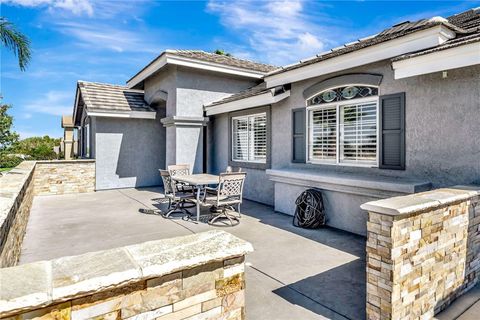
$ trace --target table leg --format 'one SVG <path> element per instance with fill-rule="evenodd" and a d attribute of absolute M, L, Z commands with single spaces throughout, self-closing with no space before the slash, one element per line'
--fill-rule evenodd
<path fill-rule="evenodd" d="M 198 186 L 197 189 L 197 198 L 196 196 L 197 204 L 196 208 L 197 214 L 197 222 L 200 221 L 200 192 L 201 186 Z"/>

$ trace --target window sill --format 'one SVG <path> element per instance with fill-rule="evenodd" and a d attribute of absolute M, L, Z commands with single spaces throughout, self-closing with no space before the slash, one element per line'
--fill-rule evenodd
<path fill-rule="evenodd" d="M 350 173 L 322 171 L 318 170 L 284 168 L 286 169 L 270 169 L 266 172 L 271 181 L 296 185 L 307 187 L 314 187 L 326 190 L 369 196 L 380 198 L 414 193 L 431 190 L 431 183 L 427 181 L 412 180 L 405 178 L 378 176 L 363 175 Z"/>
<path fill-rule="evenodd" d="M 358 167 L 375 168 L 379 168 L 378 163 L 367 163 L 339 162 L 340 163 L 334 162 L 312 161 L 307 161 L 308 164 L 319 165 L 339 166 L 340 167 L 344 166 L 347 167 Z"/>
<path fill-rule="evenodd" d="M 265 170 L 269 168 L 270 167 L 270 163 L 248 162 L 236 161 L 230 160 L 228 164 L 229 166 L 239 168 L 256 169 Z"/>

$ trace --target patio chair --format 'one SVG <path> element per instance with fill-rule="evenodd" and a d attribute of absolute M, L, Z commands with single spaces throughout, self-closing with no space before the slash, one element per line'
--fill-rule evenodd
<path fill-rule="evenodd" d="M 169 172 L 171 176 L 188 175 L 190 175 L 190 165 L 188 164 L 179 164 L 175 165 L 169 165 L 168 168 L 168 172 Z M 193 187 L 181 182 L 176 182 L 176 185 L 175 185 L 177 192 L 193 192 L 195 191 Z"/>
<path fill-rule="evenodd" d="M 246 173 L 242 172 L 238 172 L 234 173 L 220 173 L 218 188 L 212 188 L 206 187 L 209 192 L 215 191 L 216 195 L 210 195 L 207 191 L 205 193 L 203 201 L 206 205 L 210 205 L 220 209 L 219 214 L 210 219 L 208 223 L 213 226 L 218 219 L 226 219 L 229 223 L 230 226 L 234 226 L 240 223 L 239 219 L 241 216 L 240 207 L 243 197 L 243 189 Z M 233 215 L 229 210 L 235 211 L 234 208 L 236 204 L 238 216 Z"/>
<path fill-rule="evenodd" d="M 176 183 L 172 179 L 169 171 L 160 169 L 160 174 L 163 182 L 164 188 L 164 192 L 165 196 L 168 200 L 168 210 L 163 216 L 166 218 L 170 217 L 171 214 L 176 213 L 183 213 L 189 216 L 192 214 L 186 209 L 191 207 L 185 205 L 194 199 L 194 193 L 189 193 L 177 192 L 176 187 Z M 195 206 L 194 202 L 192 206 Z"/>

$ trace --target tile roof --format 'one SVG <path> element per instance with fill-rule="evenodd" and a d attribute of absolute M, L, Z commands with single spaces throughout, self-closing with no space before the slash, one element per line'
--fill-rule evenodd
<path fill-rule="evenodd" d="M 287 66 L 281 68 L 269 73 L 268 75 L 280 73 L 322 61 L 386 41 L 394 39 L 410 33 L 422 30 L 437 25 L 443 24 L 458 33 L 457 37 L 447 41 L 442 45 L 422 51 L 407 54 L 396 57 L 392 60 L 397 61 L 437 51 L 444 50 L 458 46 L 480 41 L 480 7 L 451 16 L 446 19 L 439 17 L 428 19 L 424 19 L 414 22 L 407 21 L 402 23 L 397 24 L 375 35 L 369 36 L 333 49 L 308 59 L 304 59 L 297 63 Z M 268 91 L 264 82 L 258 85 L 227 97 L 221 100 L 210 103 L 207 107 L 213 106 L 242 99 L 252 96 L 259 95 Z"/>
<path fill-rule="evenodd" d="M 133 90 L 125 86 L 83 81 L 78 81 L 78 85 L 84 102 L 87 108 L 91 111 L 97 110 L 102 111 L 154 111 L 144 100 L 144 94 L 142 90 Z"/>
<path fill-rule="evenodd" d="M 405 60 L 411 58 L 423 55 L 452 48 L 476 42 L 480 42 L 480 33 L 476 33 L 467 36 L 459 37 L 461 38 L 452 39 L 439 46 L 429 49 L 417 52 L 407 54 L 396 57 L 391 61 Z"/>
<path fill-rule="evenodd" d="M 252 87 L 240 92 L 234 94 L 220 100 L 211 103 L 207 105 L 206 106 L 206 107 L 210 107 L 242 99 L 262 94 L 270 91 L 272 89 L 268 89 L 266 88 L 266 84 L 267 83 L 263 82 L 260 84 Z"/>
<path fill-rule="evenodd" d="M 206 52 L 201 50 L 179 50 L 167 49 L 154 59 L 150 62 L 127 81 L 127 83 L 133 79 L 142 72 L 159 59 L 166 54 L 208 62 L 215 63 L 247 70 L 259 72 L 263 73 L 267 73 L 274 70 L 279 68 L 279 67 L 267 64 L 260 63 L 244 59 L 235 58 L 235 57 Z"/>
<path fill-rule="evenodd" d="M 466 30 L 480 27 L 480 7 L 472 9 L 471 9 L 461 13 L 453 15 L 447 18 L 448 21 L 452 24 L 458 27 Z"/>
<path fill-rule="evenodd" d="M 310 59 L 303 60 L 297 63 L 287 66 L 281 68 L 269 73 L 267 76 L 281 73 L 323 61 L 335 57 L 391 40 L 419 31 L 430 28 L 437 25 L 444 25 L 456 32 L 463 34 L 476 31 L 471 29 L 480 26 L 480 9 L 478 8 L 463 12 L 445 19 L 441 17 L 436 17 L 429 19 L 424 19 L 413 22 L 408 21 L 397 24 L 375 35 L 360 39 L 356 41 L 320 54 Z"/>
<path fill-rule="evenodd" d="M 263 72 L 269 72 L 278 68 L 277 66 L 270 65 L 243 59 L 236 58 L 232 56 L 221 55 L 213 53 L 206 52 L 201 50 L 167 50 L 166 52 L 179 56 L 194 59 L 210 62 L 231 66 L 245 69 Z"/>

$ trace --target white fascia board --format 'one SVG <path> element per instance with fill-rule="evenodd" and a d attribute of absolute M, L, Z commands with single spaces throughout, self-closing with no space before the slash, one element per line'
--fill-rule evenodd
<path fill-rule="evenodd" d="M 166 65 L 167 58 L 167 54 L 165 53 L 150 65 L 127 82 L 127 87 L 131 88 L 135 86 L 150 76 L 155 72 L 160 69 L 164 66 Z"/>
<path fill-rule="evenodd" d="M 229 74 L 251 78 L 260 79 L 264 76 L 265 72 L 244 69 L 226 65 L 182 57 L 167 52 L 144 70 L 127 82 L 128 87 L 132 88 L 133 87 L 150 76 L 161 68 L 168 64 L 176 65 L 205 70 L 216 72 Z"/>
<path fill-rule="evenodd" d="M 431 73 L 480 64 L 480 42 L 476 42 L 423 55 L 393 62 L 394 76 L 395 79 L 399 79 Z"/>
<path fill-rule="evenodd" d="M 87 115 L 93 117 L 100 117 L 123 118 L 146 119 L 155 119 L 156 117 L 156 112 L 152 111 L 113 111 L 109 112 L 105 111 L 88 111 L 87 109 Z"/>
<path fill-rule="evenodd" d="M 434 47 L 444 43 L 446 41 L 455 37 L 455 33 L 441 24 L 428 29 L 420 31 L 395 39 L 369 47 L 335 57 L 309 65 L 281 73 L 269 76 L 267 75 L 264 79 L 268 87 L 273 87 L 323 75 L 348 69 L 391 58 L 404 54 Z"/>
<path fill-rule="evenodd" d="M 210 107 L 205 107 L 207 116 L 230 112 L 252 108 L 261 106 L 274 104 L 290 96 L 290 90 L 280 94 L 276 96 L 273 96 L 272 90 L 267 92 L 260 95 L 249 97 L 243 99 L 230 102 Z"/>
<path fill-rule="evenodd" d="M 76 116 L 79 100 L 80 91 L 77 84 L 74 106 L 73 110 L 73 114 L 72 121 L 75 127 Z"/>
<path fill-rule="evenodd" d="M 220 64 L 182 57 L 177 56 L 173 55 L 167 55 L 167 64 L 171 64 L 188 67 L 205 70 L 223 73 L 230 74 L 252 78 L 259 79 L 263 77 L 265 73 L 260 71 L 256 71 Z"/>

